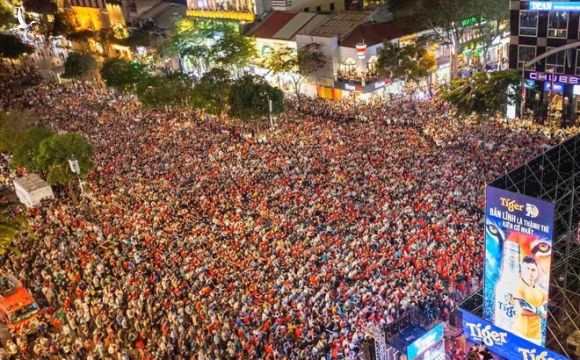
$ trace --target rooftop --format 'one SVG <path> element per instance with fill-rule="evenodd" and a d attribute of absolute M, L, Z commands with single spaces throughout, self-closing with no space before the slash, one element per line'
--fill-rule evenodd
<path fill-rule="evenodd" d="M 386 40 L 392 40 L 409 34 L 412 32 L 402 27 L 397 21 L 387 21 L 389 22 L 372 23 L 360 24 L 345 38 L 341 42 L 341 46 L 348 47 L 355 47 L 357 43 L 361 43 L 363 42 L 368 46 L 372 46 L 381 43 Z"/>
<path fill-rule="evenodd" d="M 349 36 L 354 29 L 361 24 L 368 21 L 370 12 L 343 12 L 335 15 L 330 15 L 327 21 L 312 29 L 301 31 L 300 34 L 323 37 L 331 37 L 338 36 L 340 41 Z"/>
<path fill-rule="evenodd" d="M 14 183 L 24 189 L 29 193 L 46 187 L 51 186 L 47 182 L 43 180 L 36 174 L 27 174 L 23 176 L 14 180 Z"/>
<path fill-rule="evenodd" d="M 248 36 L 253 36 L 259 38 L 285 40 L 293 40 L 298 32 L 306 31 L 313 28 L 326 21 L 332 16 L 328 15 L 320 15 L 315 13 L 301 12 L 287 12 L 273 11 L 266 19 L 255 26 L 248 32 Z"/>

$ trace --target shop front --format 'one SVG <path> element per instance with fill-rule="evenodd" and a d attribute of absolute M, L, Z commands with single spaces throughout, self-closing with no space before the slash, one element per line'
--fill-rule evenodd
<path fill-rule="evenodd" d="M 580 113 L 580 77 L 531 71 L 526 71 L 524 83 L 525 87 L 525 100 L 527 107 L 534 115 L 537 120 L 541 122 L 558 126 L 572 126 L 576 124 L 578 116 Z"/>

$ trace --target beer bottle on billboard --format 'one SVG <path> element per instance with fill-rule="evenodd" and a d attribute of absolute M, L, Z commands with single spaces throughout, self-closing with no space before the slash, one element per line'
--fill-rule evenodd
<path fill-rule="evenodd" d="M 515 310 L 512 299 L 518 288 L 519 281 L 520 247 L 518 243 L 513 241 L 504 241 L 504 246 L 502 254 L 501 272 L 496 286 L 495 297 L 494 322 L 496 326 L 500 327 L 507 331 L 512 331 L 516 317 Z"/>

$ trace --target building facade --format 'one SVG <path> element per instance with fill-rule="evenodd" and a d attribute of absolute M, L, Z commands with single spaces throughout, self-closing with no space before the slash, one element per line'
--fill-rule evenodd
<path fill-rule="evenodd" d="M 510 33 L 509 68 L 521 70 L 524 78 L 524 107 L 533 113 L 541 121 L 553 121 L 565 126 L 575 124 L 580 112 L 580 51 L 577 44 L 580 39 L 580 2 L 524 1 L 510 1 Z M 541 56 L 551 51 L 550 56 Z M 561 51 L 556 50 L 563 47 Z"/>

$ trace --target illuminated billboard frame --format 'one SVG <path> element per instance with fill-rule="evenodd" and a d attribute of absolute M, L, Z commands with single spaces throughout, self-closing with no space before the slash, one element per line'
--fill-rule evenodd
<path fill-rule="evenodd" d="M 424 352 L 428 350 L 443 339 L 444 333 L 444 323 L 440 323 L 437 325 L 407 347 L 407 360 L 413 360 L 419 358 Z"/>
<path fill-rule="evenodd" d="M 479 344 L 483 344 L 493 352 L 507 359 L 518 360 L 543 359 L 548 360 L 567 360 L 566 357 L 525 340 L 492 324 L 465 310 L 461 309 L 462 317 L 462 326 L 464 335 L 472 342 Z"/>
<path fill-rule="evenodd" d="M 540 11 L 580 11 L 580 2 L 574 1 L 576 2 L 565 2 L 543 1 L 529 1 L 529 10 Z"/>
<path fill-rule="evenodd" d="M 486 193 L 485 232 L 484 302 L 484 317 L 499 327 L 540 346 L 545 345 L 547 327 L 548 297 L 551 262 L 554 215 L 554 204 L 535 198 L 488 186 Z"/>

